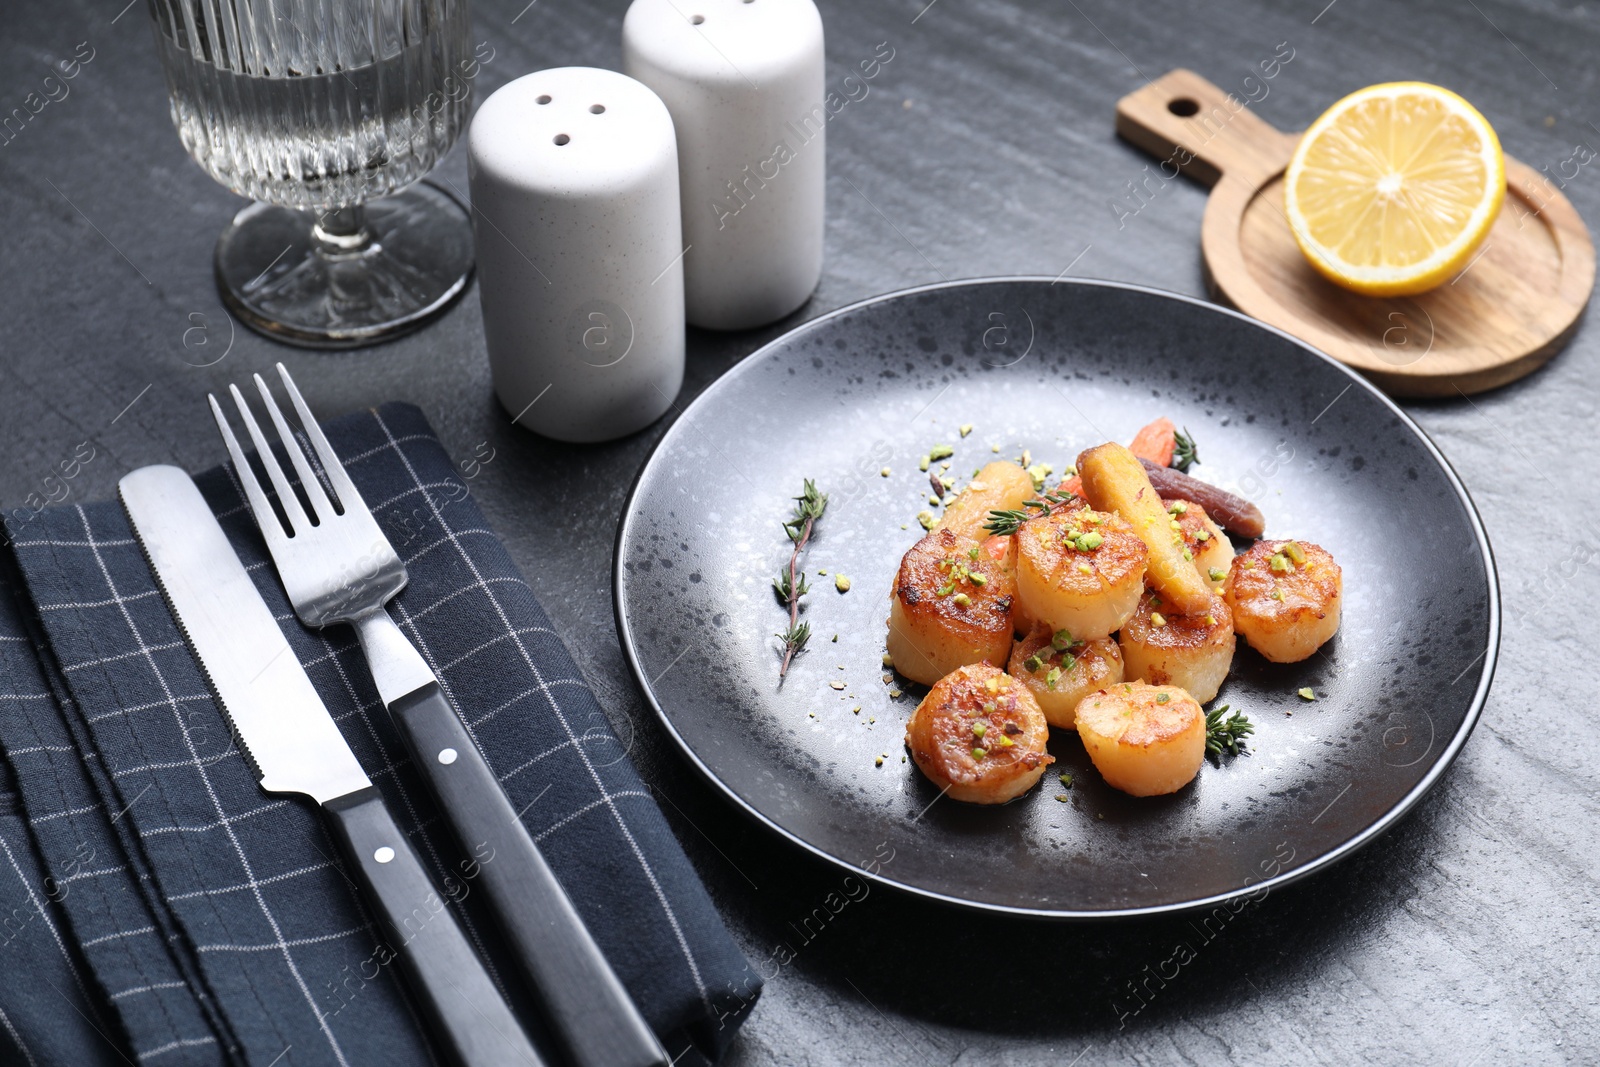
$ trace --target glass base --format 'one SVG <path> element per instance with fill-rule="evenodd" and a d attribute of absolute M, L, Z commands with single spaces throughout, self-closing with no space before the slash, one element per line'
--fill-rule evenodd
<path fill-rule="evenodd" d="M 424 181 L 370 204 L 319 215 L 256 202 L 238 213 L 218 239 L 214 268 L 224 302 L 246 325 L 271 338 L 306 347 L 345 348 L 397 337 L 416 328 L 451 304 L 465 289 L 473 270 L 473 237 L 468 213 L 451 195 Z"/>

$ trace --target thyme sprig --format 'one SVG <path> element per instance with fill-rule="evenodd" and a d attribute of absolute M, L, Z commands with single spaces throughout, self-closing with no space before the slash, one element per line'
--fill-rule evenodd
<path fill-rule="evenodd" d="M 791 556 L 786 567 L 773 582 L 775 592 L 789 613 L 789 627 L 777 635 L 784 641 L 784 653 L 780 671 L 780 681 L 784 678 L 794 657 L 804 649 L 811 635 L 810 625 L 799 621 L 800 600 L 810 589 L 799 566 L 800 558 L 827 506 L 828 496 L 818 492 L 813 480 L 805 478 L 802 495 L 796 497 L 793 517 L 782 524 L 793 546 Z"/>
<path fill-rule="evenodd" d="M 1046 491 L 1032 499 L 1025 501 L 1023 507 L 1018 509 L 997 509 L 989 511 L 989 521 L 984 524 L 984 529 L 996 534 L 1004 536 L 1016 533 L 1022 524 L 1036 516 L 1027 509 L 1034 509 L 1040 514 L 1046 513 L 1052 507 L 1073 502 L 1076 498 L 1072 493 L 1061 491 Z"/>
<path fill-rule="evenodd" d="M 1185 428 L 1182 432 L 1176 432 L 1174 436 L 1175 440 L 1174 451 L 1170 466 L 1181 472 L 1187 473 L 1191 465 L 1201 462 L 1194 439 Z"/>
<path fill-rule="evenodd" d="M 1246 745 L 1246 737 L 1254 732 L 1254 726 L 1242 713 L 1234 712 L 1226 721 L 1222 717 L 1229 709 L 1229 705 L 1223 705 L 1208 712 L 1206 716 L 1206 751 L 1208 755 L 1220 756 L 1225 749 L 1230 755 L 1238 756 L 1241 747 Z"/>

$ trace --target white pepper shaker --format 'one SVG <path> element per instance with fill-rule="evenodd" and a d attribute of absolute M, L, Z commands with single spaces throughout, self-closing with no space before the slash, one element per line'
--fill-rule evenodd
<path fill-rule="evenodd" d="M 623 74 L 594 68 L 565 66 L 529 74 L 501 87 L 479 106 L 467 138 L 480 296 L 494 388 L 502 405 L 523 427 L 563 441 L 594 442 L 623 436 L 645 427 L 668 409 L 683 383 L 685 332 L 678 161 L 672 119 L 653 91 Z"/>
<path fill-rule="evenodd" d="M 715 329 L 747 329 L 772 322 L 799 308 L 816 288 L 821 274 L 825 200 L 824 39 L 822 21 L 813 0 L 634 0 L 623 21 L 623 69 L 659 94 L 672 115 L 677 135 L 682 195 L 687 320 L 694 325 Z"/>

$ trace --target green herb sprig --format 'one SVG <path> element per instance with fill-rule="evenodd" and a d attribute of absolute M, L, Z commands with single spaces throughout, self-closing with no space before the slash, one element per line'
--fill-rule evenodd
<path fill-rule="evenodd" d="M 996 534 L 1006 536 L 1016 533 L 1022 524 L 1036 516 L 1028 509 L 1033 509 L 1040 514 L 1045 514 L 1052 506 L 1068 504 L 1077 499 L 1072 493 L 1062 491 L 1047 491 L 1034 498 L 1026 501 L 1021 509 L 997 509 L 989 511 L 989 521 L 984 524 L 984 529 Z"/>
<path fill-rule="evenodd" d="M 1239 756 L 1241 746 L 1245 746 L 1247 737 L 1254 732 L 1254 726 L 1242 713 L 1234 712 L 1226 721 L 1222 717 L 1229 709 L 1229 705 L 1223 705 L 1208 712 L 1206 716 L 1206 751 L 1208 755 L 1220 756 L 1226 750 L 1230 755 Z"/>
<path fill-rule="evenodd" d="M 1181 432 L 1176 432 L 1174 451 L 1170 466 L 1181 472 L 1187 473 L 1191 465 L 1201 462 L 1198 455 L 1196 443 L 1186 428 Z"/>
<path fill-rule="evenodd" d="M 784 641 L 784 653 L 780 671 L 780 681 L 784 678 L 792 661 L 805 647 L 811 635 L 810 625 L 799 621 L 800 599 L 810 591 L 799 565 L 800 558 L 827 506 L 828 496 L 818 492 L 813 480 L 805 478 L 802 494 L 794 499 L 796 504 L 792 518 L 784 522 L 783 526 L 793 546 L 787 566 L 773 582 L 774 591 L 789 613 L 789 627 L 777 635 Z"/>

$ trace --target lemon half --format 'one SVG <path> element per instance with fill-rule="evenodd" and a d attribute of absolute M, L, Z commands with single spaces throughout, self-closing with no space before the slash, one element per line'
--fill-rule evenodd
<path fill-rule="evenodd" d="M 1451 278 L 1467 264 L 1495 221 L 1505 194 L 1504 158 L 1498 138 L 1487 120 L 1457 93 L 1420 81 L 1373 85 L 1339 100 L 1304 133 L 1285 175 L 1286 215 L 1295 239 L 1313 267 L 1336 284 L 1370 295 L 1397 296 L 1421 293 Z"/>

